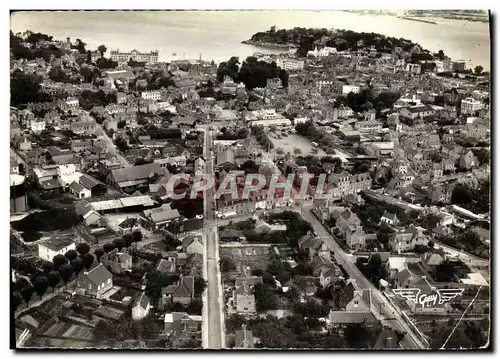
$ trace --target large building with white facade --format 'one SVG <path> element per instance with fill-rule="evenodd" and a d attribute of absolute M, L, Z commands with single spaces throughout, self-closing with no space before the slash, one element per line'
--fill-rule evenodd
<path fill-rule="evenodd" d="M 360 88 L 359 86 L 349 85 L 343 85 L 342 88 L 342 94 L 348 94 L 351 92 L 355 94 L 359 93 L 360 92 Z"/>
<path fill-rule="evenodd" d="M 145 91 L 141 93 L 141 98 L 145 100 L 150 100 L 159 101 L 161 98 L 161 92 L 159 91 Z"/>
<path fill-rule="evenodd" d="M 264 109 L 262 110 L 252 111 L 247 115 L 246 120 L 250 126 L 261 126 L 268 127 L 273 125 L 276 126 L 291 126 L 291 120 L 278 113 L 273 109 Z"/>
<path fill-rule="evenodd" d="M 466 114 L 473 114 L 477 111 L 482 110 L 483 106 L 482 102 L 471 97 L 467 98 L 466 98 L 461 101 L 461 113 Z"/>
<path fill-rule="evenodd" d="M 56 255 L 63 255 L 70 250 L 75 250 L 75 242 L 68 239 L 58 238 L 52 238 L 42 243 L 38 243 L 38 256 L 42 259 L 51 262 Z"/>
<path fill-rule="evenodd" d="M 304 69 L 304 62 L 303 60 L 299 60 L 287 58 L 278 58 L 276 61 L 276 65 L 282 69 L 283 69 L 287 71 L 294 70 L 300 70 Z"/>
<path fill-rule="evenodd" d="M 110 55 L 111 60 L 121 63 L 127 62 L 131 59 L 138 62 L 145 62 L 150 64 L 154 64 L 158 63 L 158 57 L 159 55 L 158 50 L 152 50 L 148 53 L 142 53 L 135 49 L 129 52 L 121 52 L 117 49 L 118 50 L 111 50 Z"/>

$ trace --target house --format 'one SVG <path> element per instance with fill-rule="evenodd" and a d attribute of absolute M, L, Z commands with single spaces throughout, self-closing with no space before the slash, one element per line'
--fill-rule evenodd
<path fill-rule="evenodd" d="M 235 156 L 233 151 L 229 150 L 223 150 L 225 151 L 218 152 L 217 155 L 217 168 L 222 169 L 226 169 L 235 170 L 237 167 L 235 163 Z"/>
<path fill-rule="evenodd" d="M 160 165 L 153 163 L 117 169 L 113 169 L 106 177 L 106 182 L 110 185 L 116 187 L 117 189 L 124 190 L 136 187 L 147 183 L 155 179 L 155 178 L 163 176 L 165 172 Z"/>
<path fill-rule="evenodd" d="M 322 268 L 319 279 L 320 279 L 320 284 L 322 287 L 324 289 L 331 285 L 336 283 L 341 279 L 343 275 L 339 267 L 333 263 L 331 264 L 334 264 L 330 267 L 326 267 Z"/>
<path fill-rule="evenodd" d="M 352 281 L 337 291 L 334 296 L 336 310 L 330 310 L 329 317 L 330 327 L 344 327 L 348 324 L 357 323 L 363 323 L 366 325 L 370 326 L 378 323 L 378 321 L 372 313 L 371 308 L 372 303 L 371 298 L 371 294 L 369 290 L 357 290 Z"/>
<path fill-rule="evenodd" d="M 186 237 L 185 237 L 182 242 L 182 248 L 183 252 L 190 254 L 198 254 L 203 255 L 203 250 L 204 250 L 202 238 L 201 236 L 190 235 Z"/>
<path fill-rule="evenodd" d="M 201 331 L 202 316 L 196 315 L 189 315 L 183 312 L 174 312 L 170 313 L 165 313 L 164 324 L 164 331 L 168 336 L 173 332 L 177 323 L 187 323 L 187 326 L 194 329 L 196 331 Z"/>
<path fill-rule="evenodd" d="M 392 236 L 389 240 L 389 244 L 392 251 L 399 253 L 409 251 L 413 249 L 417 245 L 427 245 L 428 239 L 423 233 L 423 229 L 419 227 L 410 226 L 409 228 L 403 231 L 398 232 L 394 232 Z"/>
<path fill-rule="evenodd" d="M 87 198 L 91 197 L 91 191 L 79 183 L 75 181 L 73 181 L 69 187 L 69 192 L 73 195 L 78 198 Z"/>
<path fill-rule="evenodd" d="M 437 253 L 436 253 L 427 252 L 422 254 L 422 261 L 421 263 L 425 270 L 431 273 L 433 272 L 436 267 L 437 266 L 444 261 L 444 257 Z"/>
<path fill-rule="evenodd" d="M 132 319 L 135 320 L 140 320 L 144 318 L 148 315 L 149 311 L 151 308 L 151 306 L 149 298 L 143 293 L 139 299 L 136 303 L 132 308 Z"/>
<path fill-rule="evenodd" d="M 255 297 L 251 290 L 250 286 L 245 283 L 244 282 L 243 286 L 233 291 L 233 297 L 229 299 L 232 300 L 234 308 L 238 314 L 242 314 L 242 315 L 246 314 L 251 315 L 256 313 L 256 308 Z"/>
<path fill-rule="evenodd" d="M 79 183 L 85 187 L 86 189 L 90 190 L 91 196 L 90 194 L 91 197 L 104 195 L 107 191 L 107 186 L 93 177 L 87 174 L 82 174 L 79 179 Z"/>
<path fill-rule="evenodd" d="M 76 248 L 75 244 L 72 240 L 61 238 L 52 238 L 46 241 L 38 243 L 38 257 L 44 260 L 51 262 L 56 255 L 63 255 L 70 250 L 75 250 Z"/>
<path fill-rule="evenodd" d="M 242 349 L 250 349 L 254 348 L 254 340 L 253 336 L 252 331 L 246 329 L 246 325 L 244 324 L 243 323 L 241 330 L 236 331 L 235 336 L 235 348 Z"/>
<path fill-rule="evenodd" d="M 153 209 L 151 210 L 147 210 L 143 212 L 146 219 L 149 220 L 156 229 L 167 226 L 170 223 L 176 220 L 181 217 L 181 216 L 177 209 L 171 209 L 169 205 L 163 205 L 162 207 Z"/>
<path fill-rule="evenodd" d="M 361 226 L 357 226 L 354 230 L 350 230 L 345 236 L 346 243 L 349 248 L 351 249 L 358 250 L 362 249 L 366 247 L 366 234 Z"/>
<path fill-rule="evenodd" d="M 108 271 L 104 265 L 100 264 L 88 272 L 83 273 L 85 274 L 77 279 L 77 293 L 84 295 L 88 295 L 94 297 L 99 298 L 107 291 L 113 287 L 113 275 Z"/>
<path fill-rule="evenodd" d="M 391 329 L 385 329 L 383 330 L 382 330 L 377 339 L 376 343 L 374 345 L 373 349 L 383 350 L 398 349 L 400 348 L 398 341 L 398 337 L 395 331 Z"/>
<path fill-rule="evenodd" d="M 175 273 L 176 271 L 176 263 L 175 258 L 163 259 L 162 257 L 158 263 L 155 269 L 160 272 L 163 273 Z"/>
<path fill-rule="evenodd" d="M 256 233 L 261 234 L 270 232 L 281 231 L 286 231 L 287 229 L 286 225 L 284 224 L 270 224 L 263 220 L 259 220 L 255 225 L 254 229 Z"/>
<path fill-rule="evenodd" d="M 162 289 L 163 299 L 164 304 L 169 300 L 174 303 L 179 303 L 184 305 L 188 305 L 194 298 L 194 276 L 181 276 L 178 283 L 170 286 L 168 286 Z"/>
<path fill-rule="evenodd" d="M 394 278 L 394 283 L 396 288 L 409 288 L 411 284 L 417 280 L 418 280 L 417 276 L 416 276 L 406 268 L 397 273 Z"/>
<path fill-rule="evenodd" d="M 169 335 L 169 339 L 173 348 L 185 348 L 187 344 L 191 347 L 191 342 L 195 340 L 197 347 L 199 346 L 201 334 L 201 316 L 189 316 L 186 318 L 182 318 L 175 320 L 172 324 L 172 328 Z"/>
<path fill-rule="evenodd" d="M 132 270 L 132 256 L 126 252 L 119 252 L 117 248 L 116 248 L 110 252 L 103 255 L 100 260 L 102 264 L 114 274 L 120 274 L 124 272 Z"/>
<path fill-rule="evenodd" d="M 469 150 L 460 158 L 459 162 L 459 166 L 462 168 L 469 170 L 479 165 L 479 163 L 476 157 L 473 152 Z"/>
<path fill-rule="evenodd" d="M 382 216 L 380 220 L 380 223 L 385 223 L 389 225 L 392 225 L 397 226 L 399 222 L 397 217 L 396 214 L 391 213 L 386 210 Z"/>

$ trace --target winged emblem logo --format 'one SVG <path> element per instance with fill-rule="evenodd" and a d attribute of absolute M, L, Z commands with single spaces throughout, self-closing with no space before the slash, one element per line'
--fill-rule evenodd
<path fill-rule="evenodd" d="M 417 304 L 421 304 L 423 306 L 432 306 L 438 304 L 443 304 L 450 301 L 458 296 L 463 295 L 464 289 L 455 288 L 453 289 L 439 289 L 434 293 L 421 293 L 421 289 L 417 288 L 409 288 L 403 289 L 393 289 L 394 293 L 404 298 Z"/>

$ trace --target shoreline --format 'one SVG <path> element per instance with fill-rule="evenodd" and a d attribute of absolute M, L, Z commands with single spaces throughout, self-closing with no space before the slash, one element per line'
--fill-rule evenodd
<path fill-rule="evenodd" d="M 243 44 L 250 45 L 259 47 L 263 47 L 281 49 L 287 49 L 290 47 L 296 47 L 296 45 L 292 44 L 282 44 L 272 43 L 266 42 L 256 41 L 249 39 L 251 40 L 245 40 L 240 42 Z"/>

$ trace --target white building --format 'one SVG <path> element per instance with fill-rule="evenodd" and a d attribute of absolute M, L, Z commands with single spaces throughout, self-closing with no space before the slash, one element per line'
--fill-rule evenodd
<path fill-rule="evenodd" d="M 90 198 L 91 196 L 91 191 L 79 183 L 75 181 L 74 180 L 69 187 L 69 192 L 79 199 L 84 198 Z"/>
<path fill-rule="evenodd" d="M 57 166 L 57 175 L 62 185 L 66 187 L 70 185 L 74 181 L 78 182 L 80 177 L 78 173 L 76 172 L 76 168 L 74 164 L 69 164 L 65 165 L 61 165 Z"/>
<path fill-rule="evenodd" d="M 132 319 L 135 320 L 140 320 L 144 318 L 148 315 L 150 309 L 152 308 L 149 298 L 143 293 L 138 301 L 134 307 L 132 307 Z"/>
<path fill-rule="evenodd" d="M 421 65 L 419 64 L 408 63 L 406 67 L 406 71 L 413 74 L 420 74 L 421 72 Z"/>
<path fill-rule="evenodd" d="M 323 87 L 327 86 L 331 86 L 333 85 L 333 81 L 329 80 L 320 80 L 316 82 L 316 86 L 319 91 L 321 91 Z"/>
<path fill-rule="evenodd" d="M 294 119 L 294 124 L 296 125 L 300 123 L 304 123 L 310 120 L 308 119 L 310 118 L 304 117 L 299 117 Z"/>
<path fill-rule="evenodd" d="M 141 93 L 141 98 L 145 100 L 152 100 L 159 101 L 161 98 L 161 92 L 159 91 L 145 91 Z"/>
<path fill-rule="evenodd" d="M 291 121 L 280 114 L 276 113 L 275 109 L 265 109 L 253 111 L 248 114 L 246 118 L 247 121 L 250 126 L 257 126 L 262 125 L 260 126 L 268 127 L 273 125 L 278 126 L 291 126 Z"/>
<path fill-rule="evenodd" d="M 76 247 L 74 242 L 68 239 L 60 238 L 52 238 L 42 243 L 38 243 L 38 256 L 42 259 L 51 262 L 55 256 L 60 254 L 63 255 L 70 250 L 75 250 Z"/>
<path fill-rule="evenodd" d="M 484 107 L 483 106 L 482 102 L 471 97 L 464 99 L 461 102 L 461 113 L 470 114 L 472 114 L 482 109 Z"/>
<path fill-rule="evenodd" d="M 142 53 L 135 49 L 129 52 L 121 52 L 117 49 L 118 50 L 111 50 L 110 55 L 111 60 L 115 61 L 119 63 L 126 63 L 131 59 L 138 62 L 145 62 L 150 64 L 154 64 L 158 63 L 159 54 L 158 50 L 152 50 L 148 53 Z"/>
<path fill-rule="evenodd" d="M 348 94 L 351 92 L 355 94 L 359 93 L 360 92 L 360 88 L 359 86 L 349 85 L 343 85 L 342 88 L 342 94 Z"/>
<path fill-rule="evenodd" d="M 45 121 L 41 120 L 43 121 L 31 121 L 30 128 L 31 126 L 31 131 L 35 133 L 40 133 L 45 130 L 46 126 Z"/>
<path fill-rule="evenodd" d="M 289 71 L 290 70 L 302 70 L 304 67 L 304 62 L 303 60 L 299 60 L 287 58 L 278 58 L 276 61 L 276 65 L 282 69 Z"/>

